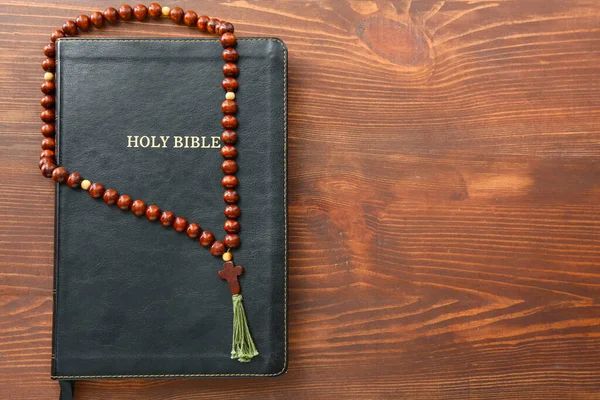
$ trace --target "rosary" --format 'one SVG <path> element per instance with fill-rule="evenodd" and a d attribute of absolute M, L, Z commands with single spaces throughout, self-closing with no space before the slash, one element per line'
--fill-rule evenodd
<path fill-rule="evenodd" d="M 172 227 L 175 232 L 185 232 L 190 239 L 198 239 L 200 246 L 209 248 L 212 255 L 223 258 L 225 268 L 217 273 L 221 279 L 226 280 L 232 293 L 233 309 L 233 333 L 231 358 L 243 362 L 249 362 L 258 352 L 250 334 L 243 305 L 238 278 L 243 272 L 243 267 L 233 264 L 231 250 L 240 246 L 240 225 L 237 219 L 240 215 L 239 200 L 236 158 L 237 154 L 236 144 L 238 122 L 235 116 L 237 110 L 236 95 L 239 69 L 236 63 L 239 57 L 235 48 L 236 44 L 233 24 L 204 16 L 199 16 L 193 11 L 185 11 L 179 7 L 162 7 L 155 2 L 147 6 L 139 4 L 134 7 L 124 4 L 117 9 L 110 7 L 101 12 L 95 11 L 89 16 L 80 14 L 75 21 L 67 20 L 60 29 L 54 31 L 51 36 L 51 42 L 44 46 L 44 53 L 47 58 L 42 62 L 45 82 L 40 86 L 44 95 L 40 102 L 44 109 L 41 113 L 42 126 L 41 131 L 43 136 L 39 167 L 43 176 L 52 179 L 59 184 L 66 183 L 69 188 L 86 190 L 93 199 L 102 199 L 108 205 L 116 205 L 121 210 L 130 210 L 137 217 L 145 216 L 149 221 L 159 221 L 163 227 Z M 221 137 L 224 144 L 221 150 L 224 161 L 222 165 L 223 177 L 221 183 L 225 190 L 223 197 L 226 204 L 224 214 L 227 218 L 224 224 L 225 236 L 223 240 L 216 240 L 212 232 L 203 230 L 199 224 L 188 221 L 170 211 L 163 211 L 156 205 L 148 205 L 141 199 L 134 200 L 126 194 L 121 194 L 113 189 L 107 189 L 100 183 L 85 179 L 77 172 L 68 172 L 64 167 L 56 165 L 55 152 L 55 96 L 55 41 L 62 37 L 78 35 L 79 31 L 88 31 L 91 27 L 102 28 L 105 23 L 114 24 L 121 20 L 126 22 L 134 18 L 143 22 L 149 17 L 155 19 L 167 17 L 176 23 L 192 27 L 196 26 L 199 31 L 218 34 L 223 48 L 222 57 L 225 62 L 222 69 L 224 76 L 222 86 L 225 91 L 225 100 L 221 103 L 223 132 Z"/>

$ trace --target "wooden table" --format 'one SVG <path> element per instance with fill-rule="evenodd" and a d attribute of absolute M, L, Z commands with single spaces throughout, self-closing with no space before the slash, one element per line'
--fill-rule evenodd
<path fill-rule="evenodd" d="M 182 6 L 233 21 L 240 36 L 279 36 L 289 45 L 290 217 L 290 361 L 288 374 L 278 379 L 88 382 L 77 386 L 78 399 L 297 399 L 301 398 L 514 399 L 600 399 L 600 1 L 594 0 L 458 0 L 237 2 L 183 1 Z M 42 49 L 52 31 L 68 19 L 118 2 L 3 0 L 0 5 L 1 42 L 0 139 L 0 399 L 57 399 L 58 385 L 50 380 L 53 249 L 53 186 L 37 170 Z M 106 28 L 99 36 L 194 36 L 196 31 L 164 21 L 129 25 L 129 30 Z"/>

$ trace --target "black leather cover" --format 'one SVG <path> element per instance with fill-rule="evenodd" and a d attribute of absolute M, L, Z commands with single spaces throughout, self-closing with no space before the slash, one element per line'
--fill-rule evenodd
<path fill-rule="evenodd" d="M 286 371 L 287 360 L 286 84 L 287 54 L 283 41 L 266 38 L 239 38 L 238 43 L 239 61 L 238 128 L 240 216 L 242 246 L 234 252 L 235 262 L 246 269 L 240 280 L 249 326 L 260 354 L 247 364 L 230 359 L 232 332 L 232 300 L 227 284 L 216 275 L 224 263 L 187 236 L 90 197 L 84 190 L 58 186 L 56 200 L 55 296 L 52 377 L 60 379 L 153 378 L 224 376 L 277 376 Z M 204 149 L 168 148 L 128 148 L 127 136 L 220 136 L 223 99 L 221 46 L 218 39 L 64 39 L 58 40 L 57 75 L 58 162 L 70 171 L 78 171 L 83 177 L 180 215 L 223 238 L 222 159 L 218 148 Z"/>

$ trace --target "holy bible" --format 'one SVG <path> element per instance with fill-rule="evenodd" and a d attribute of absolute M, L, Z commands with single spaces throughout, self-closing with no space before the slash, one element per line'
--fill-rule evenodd
<path fill-rule="evenodd" d="M 231 358 L 233 321 L 232 296 L 227 282 L 219 278 L 225 262 L 195 240 L 172 228 L 91 197 L 86 190 L 57 184 L 55 226 L 55 289 L 53 327 L 52 378 L 63 381 L 121 378 L 252 377 L 276 376 L 285 372 L 287 364 L 287 214 L 286 197 L 287 175 L 287 51 L 282 41 L 270 38 L 240 38 L 237 45 L 239 71 L 237 101 L 237 185 L 241 245 L 231 251 L 234 256 L 232 267 L 242 266 L 244 273 L 233 278 L 241 286 L 247 323 L 259 354 L 247 363 Z M 56 71 L 57 95 L 57 162 L 70 171 L 78 171 L 83 178 L 169 211 L 223 238 L 225 221 L 223 193 L 221 104 L 225 99 L 221 53 L 223 49 L 218 39 L 91 39 L 61 38 L 57 43 Z"/>

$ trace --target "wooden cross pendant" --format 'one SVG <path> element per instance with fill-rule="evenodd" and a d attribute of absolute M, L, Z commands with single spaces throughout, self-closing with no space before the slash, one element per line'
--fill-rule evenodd
<path fill-rule="evenodd" d="M 222 280 L 226 280 L 228 282 L 230 290 L 232 294 L 240 294 L 241 289 L 238 280 L 238 276 L 243 273 L 243 266 L 234 266 L 233 261 L 228 261 L 224 263 L 224 269 L 217 272 L 219 276 Z"/>

